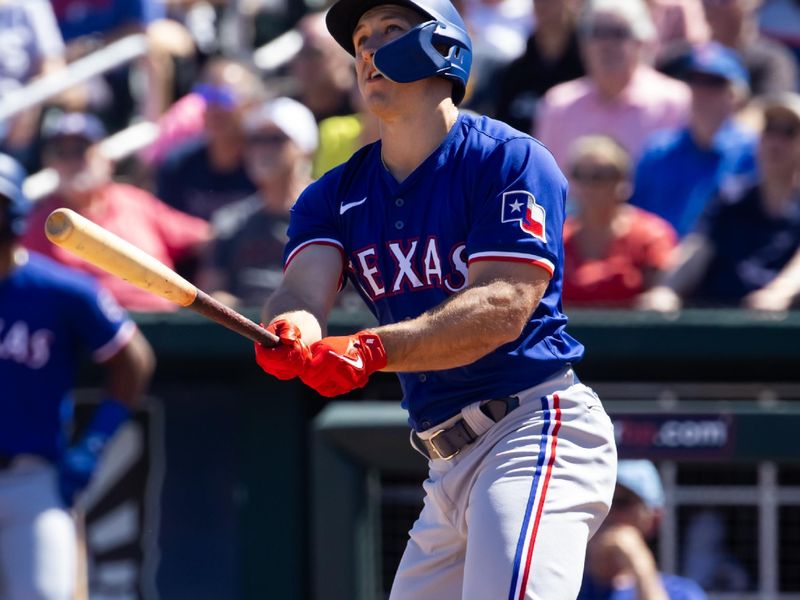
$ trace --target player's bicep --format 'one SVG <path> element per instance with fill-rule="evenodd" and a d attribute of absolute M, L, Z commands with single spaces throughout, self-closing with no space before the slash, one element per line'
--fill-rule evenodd
<path fill-rule="evenodd" d="M 471 263 L 468 269 L 468 281 L 470 286 L 481 286 L 499 283 L 512 289 L 521 306 L 525 307 L 527 312 L 531 313 L 535 310 L 545 293 L 551 278 L 550 272 L 545 268 L 533 263 L 502 261 L 480 261 Z"/>
<path fill-rule="evenodd" d="M 313 244 L 307 246 L 292 256 L 286 266 L 280 290 L 285 293 L 287 292 L 304 304 L 303 308 L 309 308 L 316 314 L 328 315 L 335 301 L 336 296 L 342 282 L 344 265 L 342 251 L 337 247 L 320 244 Z"/>

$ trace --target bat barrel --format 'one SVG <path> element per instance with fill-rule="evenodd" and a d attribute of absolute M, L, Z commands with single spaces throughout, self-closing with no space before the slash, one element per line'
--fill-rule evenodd
<path fill-rule="evenodd" d="M 122 279 L 148 292 L 185 307 L 194 301 L 196 294 L 196 287 L 173 270 L 139 248 L 106 229 L 89 220 L 72 210 L 65 208 L 60 208 L 53 211 L 48 217 L 45 224 L 45 233 L 50 241 L 97 267 Z"/>
<path fill-rule="evenodd" d="M 61 208 L 52 212 L 47 219 L 44 230 L 49 240 L 86 261 L 138 287 L 181 306 L 189 308 L 257 343 L 271 348 L 279 342 L 278 338 L 247 318 L 204 293 L 167 266 L 127 241 L 69 209 Z"/>

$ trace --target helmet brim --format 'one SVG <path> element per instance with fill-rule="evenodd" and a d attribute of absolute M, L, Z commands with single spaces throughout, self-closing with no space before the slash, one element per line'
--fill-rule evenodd
<path fill-rule="evenodd" d="M 329 10 L 326 15 L 326 23 L 328 30 L 332 36 L 351 56 L 355 56 L 355 50 L 352 35 L 361 17 L 368 11 L 378 6 L 390 5 L 404 7 L 424 16 L 433 19 L 437 18 L 436 16 L 421 10 L 419 6 L 411 1 L 401 0 L 339 0 Z"/>

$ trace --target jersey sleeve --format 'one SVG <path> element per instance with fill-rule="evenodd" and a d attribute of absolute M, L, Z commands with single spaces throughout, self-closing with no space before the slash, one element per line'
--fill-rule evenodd
<path fill-rule="evenodd" d="M 284 251 L 284 271 L 288 267 L 292 260 L 305 248 L 311 245 L 326 245 L 338 249 L 342 255 L 343 267 L 346 261 L 342 236 L 337 225 L 337 219 L 333 207 L 333 185 L 336 180 L 329 173 L 308 186 L 300 196 L 290 212 L 290 221 L 287 234 L 289 238 Z"/>
<path fill-rule="evenodd" d="M 467 241 L 468 264 L 478 261 L 509 261 L 529 263 L 544 268 L 552 276 L 563 256 L 563 245 L 562 241 L 567 185 L 551 154 L 537 142 L 529 138 L 516 138 L 501 145 L 486 162 L 473 199 L 471 228 Z"/>
<path fill-rule="evenodd" d="M 104 362 L 112 357 L 130 341 L 136 330 L 135 324 L 107 290 L 93 281 L 81 277 L 72 288 L 71 321 L 75 326 L 75 335 L 90 352 L 93 360 L 98 363 Z"/>

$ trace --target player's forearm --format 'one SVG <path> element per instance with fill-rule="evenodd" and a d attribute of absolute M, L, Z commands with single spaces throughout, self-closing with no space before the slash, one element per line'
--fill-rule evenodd
<path fill-rule="evenodd" d="M 800 251 L 798 251 L 787 264 L 769 284 L 765 288 L 774 293 L 779 294 L 788 298 L 796 298 L 800 293 Z"/>
<path fill-rule="evenodd" d="M 710 242 L 705 237 L 698 234 L 689 234 L 675 250 L 675 259 L 673 267 L 663 278 L 660 284 L 673 290 L 678 294 L 683 296 L 690 292 L 700 281 L 704 276 L 707 268 L 713 257 L 714 249 Z"/>
<path fill-rule="evenodd" d="M 669 600 L 669 597 L 664 587 L 660 577 L 656 563 L 649 551 L 646 551 L 637 556 L 634 562 L 634 572 L 636 579 L 637 598 L 640 600 Z"/>
<path fill-rule="evenodd" d="M 279 288 L 267 301 L 262 312 L 262 319 L 265 324 L 277 318 L 285 319 L 296 325 L 300 330 L 304 343 L 310 345 L 322 338 L 326 331 L 326 319 L 323 309 L 314 305 L 286 288 Z"/>
<path fill-rule="evenodd" d="M 468 288 L 434 309 L 426 312 L 414 319 L 376 328 L 386 350 L 388 362 L 383 370 L 408 372 L 450 369 L 470 364 L 501 346 L 518 338 L 541 297 L 534 295 L 529 287 L 498 280 L 485 285 Z"/>

